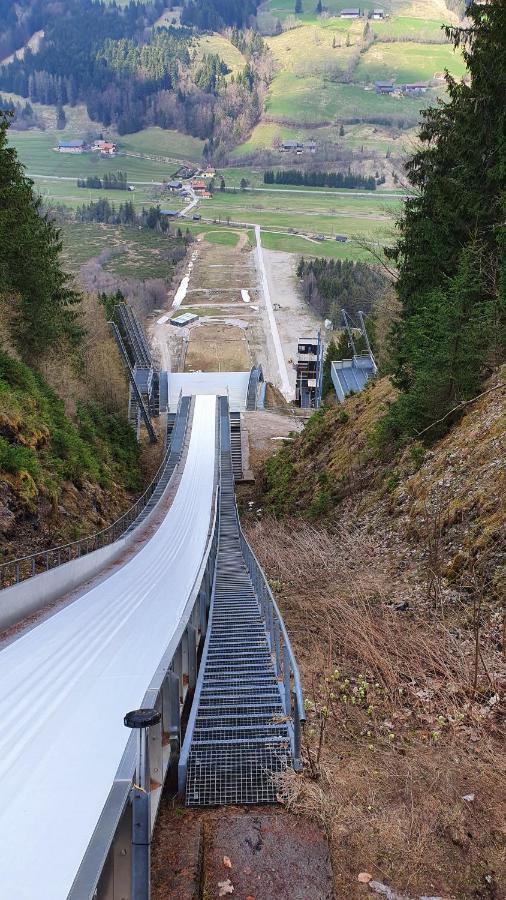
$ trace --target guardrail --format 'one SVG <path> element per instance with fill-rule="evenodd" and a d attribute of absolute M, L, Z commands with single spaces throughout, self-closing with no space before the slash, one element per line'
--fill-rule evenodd
<path fill-rule="evenodd" d="M 206 634 L 218 544 L 219 451 L 215 456 L 214 494 L 207 546 L 188 601 L 176 632 L 159 664 L 142 702 L 142 707 L 156 710 L 160 717 L 158 723 L 150 727 L 142 755 L 143 773 L 139 772 L 138 735 L 131 733 L 108 797 L 69 894 L 67 900 L 138 900 L 149 897 L 149 850 L 146 855 L 146 840 L 149 845 L 154 828 L 164 783 L 170 772 L 176 774 L 181 741 L 181 719 L 184 706 L 194 690 L 197 679 L 199 646 Z M 138 835 L 142 810 L 147 810 L 149 821 L 148 833 L 139 842 Z M 216 440 L 219 441 L 219 415 L 216 419 Z"/>
<path fill-rule="evenodd" d="M 302 769 L 301 747 L 302 727 L 306 719 L 303 693 L 298 668 L 282 616 L 258 561 L 246 539 L 239 524 L 241 547 L 269 634 L 271 650 L 275 655 L 275 666 L 278 677 L 283 684 L 285 715 L 293 721 L 292 747 L 294 769 L 298 770 Z"/>
<path fill-rule="evenodd" d="M 116 541 L 132 526 L 145 509 L 164 475 L 170 460 L 172 467 L 176 465 L 181 451 L 181 446 L 175 447 L 172 440 L 166 450 L 162 461 L 153 479 L 143 493 L 133 505 L 115 521 L 100 531 L 77 540 L 12 560 L 0 564 L 0 590 L 6 588 L 90 553 Z M 186 415 L 185 432 L 188 419 L 189 404 L 183 405 L 183 398 L 179 397 L 178 414 Z"/>

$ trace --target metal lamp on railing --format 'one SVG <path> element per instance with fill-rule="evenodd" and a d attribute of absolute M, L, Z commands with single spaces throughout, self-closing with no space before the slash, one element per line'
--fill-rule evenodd
<path fill-rule="evenodd" d="M 146 708 L 129 711 L 123 720 L 126 727 L 137 730 L 137 754 L 135 783 L 132 789 L 132 895 L 135 900 L 149 900 L 150 894 L 150 859 L 151 837 L 151 808 L 150 797 L 151 791 L 149 753 L 149 728 L 160 723 L 161 715 L 156 709 Z"/>

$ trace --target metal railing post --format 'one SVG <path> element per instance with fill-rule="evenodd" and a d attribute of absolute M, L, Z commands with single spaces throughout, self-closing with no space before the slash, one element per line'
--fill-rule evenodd
<path fill-rule="evenodd" d="M 150 858 L 151 836 L 151 820 L 150 797 L 151 790 L 149 752 L 149 729 L 160 722 L 161 713 L 154 709 L 140 709 L 127 713 L 124 720 L 125 726 L 137 730 L 138 737 L 136 771 L 136 782 L 132 788 L 132 893 L 134 900 L 150 900 Z"/>

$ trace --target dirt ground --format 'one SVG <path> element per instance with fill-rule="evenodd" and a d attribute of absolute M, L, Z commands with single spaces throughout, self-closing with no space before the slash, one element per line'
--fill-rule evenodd
<path fill-rule="evenodd" d="M 175 313 L 172 304 L 177 284 L 173 285 L 168 294 L 166 308 L 157 310 L 150 329 L 151 340 L 163 369 L 178 371 L 234 371 L 243 370 L 258 362 L 263 366 L 265 380 L 277 385 L 279 375 L 273 343 L 256 264 L 256 253 L 247 242 L 246 233 L 242 232 L 236 246 L 212 244 L 200 238 L 192 245 L 192 262 L 187 293 L 179 309 L 180 314 L 191 310 L 199 316 L 199 327 L 180 329 L 163 320 L 164 315 Z M 292 387 L 295 391 L 295 370 L 293 363 L 297 355 L 297 340 L 306 334 L 315 335 L 322 323 L 304 303 L 300 295 L 295 272 L 299 255 L 263 250 L 272 302 L 280 306 L 275 314 Z M 243 302 L 241 290 L 249 291 L 250 303 Z M 230 331 L 240 321 L 241 335 Z"/>
<path fill-rule="evenodd" d="M 274 311 L 292 388 L 295 392 L 296 374 L 295 364 L 297 357 L 297 344 L 300 337 L 310 336 L 315 337 L 319 328 L 323 328 L 323 322 L 304 302 L 300 294 L 297 281 L 296 270 L 300 255 L 263 249 L 263 256 L 272 300 L 273 304 L 279 304 L 280 309 Z"/>
<path fill-rule="evenodd" d="M 189 341 L 185 359 L 185 372 L 206 371 L 215 371 L 244 372 L 250 368 L 251 364 L 245 328 L 234 325 L 201 324 L 190 329 Z"/>

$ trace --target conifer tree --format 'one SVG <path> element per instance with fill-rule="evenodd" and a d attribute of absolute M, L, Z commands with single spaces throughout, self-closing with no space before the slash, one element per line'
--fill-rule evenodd
<path fill-rule="evenodd" d="M 395 248 L 387 253 L 396 261 L 399 272 L 397 291 L 402 305 L 401 320 L 396 330 L 395 384 L 403 391 L 380 428 L 386 439 L 403 440 L 424 431 L 425 437 L 432 440 L 451 424 L 452 417 L 447 415 L 456 405 L 478 394 L 482 379 L 504 352 L 505 314 L 503 286 L 506 190 L 506 0 L 485 5 L 472 4 L 468 9 L 469 27 L 446 29 L 456 48 L 461 48 L 468 68 L 468 77 L 460 83 L 447 74 L 448 99 L 424 112 L 421 133 L 421 147 L 409 160 L 406 171 L 417 194 L 407 200 L 400 222 L 400 237 Z M 443 423 L 428 427 L 446 415 Z"/>
<path fill-rule="evenodd" d="M 27 177 L 14 149 L 7 144 L 8 119 L 4 114 L 0 116 L 0 292 L 11 306 L 15 341 L 22 356 L 33 365 L 44 351 L 58 340 L 64 338 L 77 342 L 80 336 L 76 310 L 79 297 L 70 287 L 70 278 L 62 269 L 60 259 L 61 243 L 57 229 L 42 212 L 40 199 L 34 195 L 31 182 Z"/>

